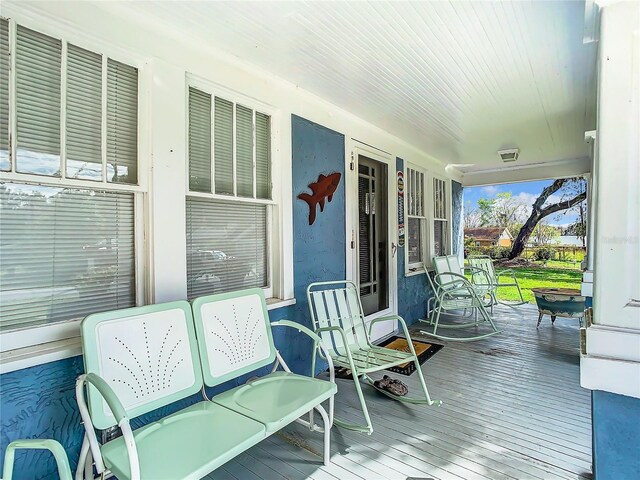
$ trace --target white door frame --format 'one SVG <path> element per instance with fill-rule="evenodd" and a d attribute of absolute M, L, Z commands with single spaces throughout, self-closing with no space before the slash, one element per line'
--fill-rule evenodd
<path fill-rule="evenodd" d="M 395 156 L 360 142 L 354 139 L 350 139 L 346 143 L 345 187 L 346 231 L 346 278 L 359 285 L 358 226 L 358 157 L 362 155 L 387 165 L 388 231 L 388 249 L 387 256 L 389 263 L 387 267 L 389 274 L 389 308 L 364 317 L 367 324 L 372 320 L 379 317 L 397 314 L 398 293 L 397 270 L 397 252 L 393 252 L 393 245 L 397 245 L 397 200 L 395 176 L 396 168 L 396 160 Z M 394 332 L 398 327 L 396 319 L 388 322 L 381 322 L 375 325 L 371 335 L 372 341 L 386 336 Z"/>

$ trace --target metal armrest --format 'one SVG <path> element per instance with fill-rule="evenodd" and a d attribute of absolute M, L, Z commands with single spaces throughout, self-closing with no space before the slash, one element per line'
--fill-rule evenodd
<path fill-rule="evenodd" d="M 414 356 L 416 355 L 410 335 L 408 329 L 406 322 L 401 316 L 395 315 L 388 315 L 390 316 L 379 317 L 375 319 L 370 322 L 370 329 L 369 333 L 371 333 L 371 329 L 372 325 L 378 322 L 383 321 L 392 320 L 396 320 L 399 322 L 410 349 L 410 351 Z"/>
<path fill-rule="evenodd" d="M 106 402 L 113 414 L 118 426 L 121 428 L 123 435 L 128 456 L 131 476 L 131 480 L 140 480 L 140 473 L 139 460 L 134 438 L 126 412 L 122 404 L 115 393 L 111 388 L 101 377 L 94 373 L 80 375 L 77 380 L 75 389 L 77 400 L 82 420 L 85 426 L 85 430 L 96 466 L 98 474 L 102 474 L 105 469 L 95 431 L 87 405 L 84 396 L 84 387 L 88 382 L 97 390 Z"/>
<path fill-rule="evenodd" d="M 330 378 L 329 382 L 335 383 L 335 373 L 333 361 L 328 350 L 319 336 L 308 328 L 296 322 L 288 320 L 279 320 L 271 323 L 271 326 L 282 326 L 296 329 L 297 331 L 305 334 L 313 340 L 316 348 L 319 348 L 326 357 L 329 366 Z M 315 372 L 311 372 L 312 377 Z"/>
<path fill-rule="evenodd" d="M 13 470 L 15 455 L 15 451 L 19 449 L 30 449 L 49 450 L 54 456 L 56 463 L 60 480 L 72 480 L 70 467 L 67 455 L 64 449 L 60 443 L 51 439 L 27 439 L 23 440 L 16 440 L 10 443 L 6 448 L 3 472 L 3 476 L 4 480 L 11 480 L 13 475 Z"/>

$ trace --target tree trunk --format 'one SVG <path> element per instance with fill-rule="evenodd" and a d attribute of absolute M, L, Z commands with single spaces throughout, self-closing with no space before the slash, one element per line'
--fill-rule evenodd
<path fill-rule="evenodd" d="M 521 255 L 525 247 L 528 240 L 539 221 L 549 215 L 572 207 L 580 203 L 586 199 L 586 192 L 581 193 L 569 200 L 556 203 L 543 208 L 542 207 L 549 196 L 560 189 L 569 179 L 554 180 L 553 184 L 545 188 L 533 204 L 531 214 L 520 230 L 513 244 L 510 252 L 508 258 L 513 259 Z"/>

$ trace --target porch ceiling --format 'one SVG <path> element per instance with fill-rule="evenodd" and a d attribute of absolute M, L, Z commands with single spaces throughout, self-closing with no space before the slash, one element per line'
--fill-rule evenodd
<path fill-rule="evenodd" d="M 107 8 L 118 8 L 127 13 L 192 36 L 308 90 L 390 132 L 466 173 L 502 166 L 496 153 L 500 148 L 520 147 L 519 165 L 583 158 L 588 155 L 583 132 L 593 128 L 595 104 L 595 44 L 583 44 L 584 1 L 526 2 L 370 2 L 299 2 L 114 2 Z"/>

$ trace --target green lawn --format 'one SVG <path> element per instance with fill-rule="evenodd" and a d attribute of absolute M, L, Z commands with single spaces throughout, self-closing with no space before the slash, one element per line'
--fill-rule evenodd
<path fill-rule="evenodd" d="M 516 273 L 516 277 L 521 288 L 524 299 L 530 303 L 536 303 L 531 288 L 543 287 L 558 288 L 575 288 L 580 289 L 582 277 L 582 273 L 579 269 L 574 269 L 563 267 L 557 268 L 556 263 L 565 263 L 550 261 L 546 267 L 534 268 L 512 268 Z M 515 301 L 519 299 L 516 287 L 498 288 L 498 298 L 503 300 Z M 506 282 L 508 277 L 504 277 L 503 281 Z"/>
<path fill-rule="evenodd" d="M 530 303 L 536 303 L 531 288 L 547 287 L 552 288 L 571 288 L 580 289 L 582 278 L 582 272 L 577 268 L 575 263 L 571 261 L 550 260 L 544 264 L 541 262 L 535 262 L 536 266 L 526 267 L 516 267 L 510 268 L 515 272 L 525 300 Z M 498 297 L 501 300 L 512 301 L 520 301 L 516 287 L 502 287 L 498 289 Z M 503 277 L 502 282 L 508 282 L 511 277 Z M 497 266 L 498 271 L 503 268 Z"/>

